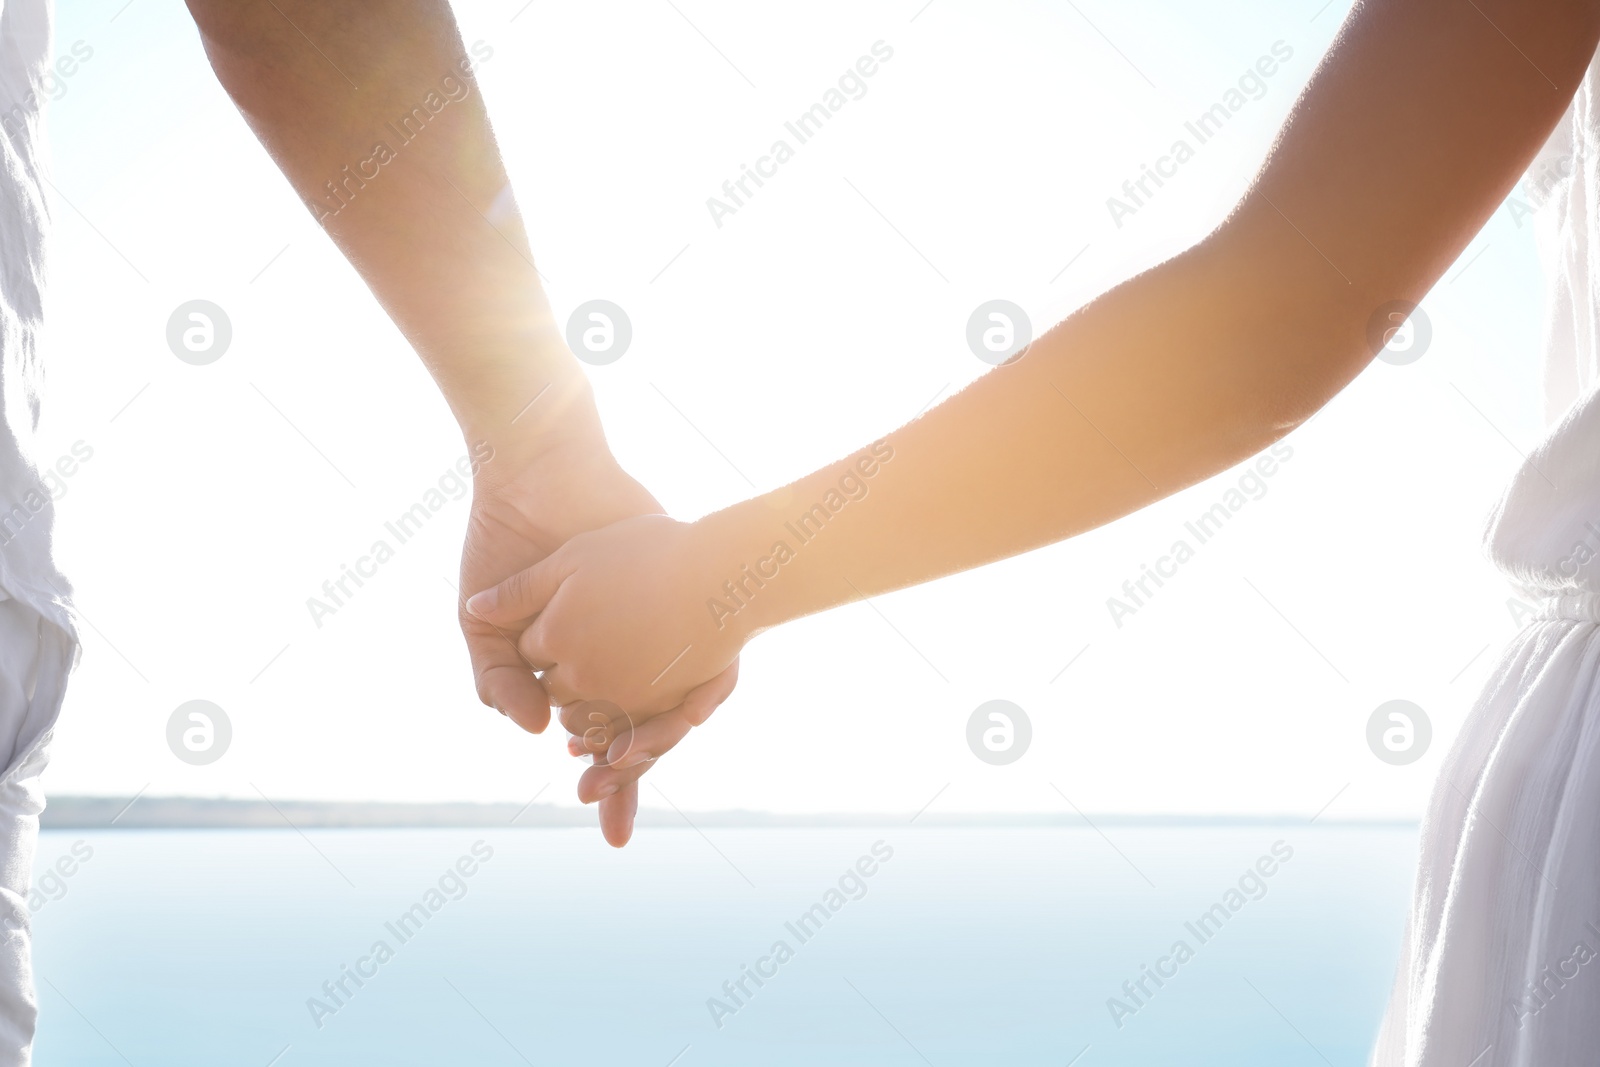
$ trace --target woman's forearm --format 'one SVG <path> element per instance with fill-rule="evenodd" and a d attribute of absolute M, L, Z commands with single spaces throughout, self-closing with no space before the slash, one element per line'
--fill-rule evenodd
<path fill-rule="evenodd" d="M 885 441 L 893 451 L 854 501 L 839 486 L 853 476 L 850 458 L 785 488 L 701 521 L 712 557 L 776 575 L 746 599 L 735 581 L 741 626 L 755 630 L 807 613 L 1024 552 L 1106 523 L 1231 466 L 1285 434 L 1343 388 L 1383 346 L 1383 329 L 1416 305 L 1504 199 L 1562 114 L 1600 38 L 1600 6 L 1583 0 L 1481 0 L 1369 0 L 1358 8 L 1300 99 L 1256 181 L 1233 215 L 1206 242 L 1107 293 L 1037 340 L 1021 359 L 992 373 Z"/>
<path fill-rule="evenodd" d="M 1354 299 L 1325 286 L 1301 284 L 1294 271 L 1316 271 L 1292 246 L 1229 248 L 1230 234 L 1221 236 L 1103 296 L 1037 340 L 1018 361 L 993 371 L 928 414 L 876 443 L 793 484 L 700 521 L 713 555 L 729 573 L 714 593 L 747 629 L 760 630 L 793 618 L 1026 552 L 1102 525 L 1233 465 L 1270 444 L 1336 392 L 1369 358 Z M 1245 293 L 1252 293 L 1306 324 L 1300 345 L 1282 349 Z M 1250 264 L 1274 265 L 1275 280 Z M 1305 300 L 1294 292 L 1329 293 Z"/>

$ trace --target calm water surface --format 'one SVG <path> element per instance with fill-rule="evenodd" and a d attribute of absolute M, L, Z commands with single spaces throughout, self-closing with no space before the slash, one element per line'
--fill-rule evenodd
<path fill-rule="evenodd" d="M 139 1067 L 394 1064 L 628 1064 L 649 1067 L 720 1065 L 1064 1065 L 1185 1065 L 1357 1067 L 1365 1062 L 1395 965 L 1413 863 L 1414 827 L 1283 826 L 1043 828 L 648 829 L 624 852 L 606 849 L 592 830 L 137 831 L 44 833 L 37 866 L 42 903 L 35 915 L 42 1020 L 36 1061 L 44 1067 L 130 1063 Z M 41 876 L 63 856 L 70 875 Z"/>

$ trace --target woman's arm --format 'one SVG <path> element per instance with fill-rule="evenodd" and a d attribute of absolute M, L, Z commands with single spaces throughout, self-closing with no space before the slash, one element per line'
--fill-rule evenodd
<path fill-rule="evenodd" d="M 1038 339 L 1021 360 L 997 370 L 888 439 L 895 457 L 868 480 L 868 496 L 845 506 L 750 605 L 756 628 L 1026 551 L 1106 523 L 1234 465 L 1292 430 L 1340 391 L 1375 355 L 1389 308 L 1419 302 L 1506 197 L 1566 108 L 1595 50 L 1600 24 L 1596 3 L 1563 0 L 1367 0 L 1352 15 L 1289 118 L 1257 179 L 1233 215 L 1201 245 L 1109 292 Z M 772 495 L 736 506 L 704 523 L 720 557 L 766 556 L 782 525 L 824 498 L 852 469 L 846 459 Z"/>
<path fill-rule="evenodd" d="M 641 711 L 670 706 L 684 688 L 723 669 L 748 636 L 786 620 L 1017 554 L 1101 525 L 1227 468 L 1288 433 L 1342 389 L 1376 355 L 1391 307 L 1418 302 L 1503 200 L 1565 110 L 1600 40 L 1600 5 L 1590 0 L 1366 0 L 1354 11 L 1289 118 L 1264 167 L 1236 211 L 1201 245 L 1105 294 L 1051 330 L 1025 353 L 871 449 L 688 527 L 641 519 L 578 539 L 502 588 L 490 615 L 502 622 L 543 611 L 521 640 L 525 654 L 557 668 L 544 676 L 554 698 L 602 697 Z"/>

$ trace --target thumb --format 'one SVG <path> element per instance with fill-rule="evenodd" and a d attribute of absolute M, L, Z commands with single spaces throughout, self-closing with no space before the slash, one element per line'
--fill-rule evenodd
<path fill-rule="evenodd" d="M 471 615 L 488 622 L 505 625 L 528 619 L 540 612 L 573 569 L 567 562 L 566 554 L 558 549 L 556 553 L 533 565 L 508 577 L 497 585 L 478 593 L 467 600 L 466 609 Z"/>

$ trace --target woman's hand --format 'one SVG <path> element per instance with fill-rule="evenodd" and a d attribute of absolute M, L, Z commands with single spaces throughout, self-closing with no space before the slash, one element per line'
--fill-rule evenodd
<path fill-rule="evenodd" d="M 691 691 L 729 669 L 749 635 L 735 617 L 712 610 L 720 591 L 715 577 L 721 564 L 694 526 L 659 515 L 642 515 L 572 539 L 547 558 L 468 600 L 467 610 L 487 626 L 505 632 L 523 629 L 517 646 L 523 658 L 536 669 L 551 700 L 563 706 L 582 700 L 606 700 L 637 714 L 666 711 L 682 703 Z"/>
<path fill-rule="evenodd" d="M 570 734 L 568 749 L 575 756 L 593 756 L 594 764 L 579 778 L 578 795 L 582 803 L 600 802 L 602 829 L 608 840 L 616 844 L 627 841 L 637 806 L 637 783 L 640 777 L 655 767 L 661 756 L 673 749 L 696 726 L 703 725 L 734 689 L 738 675 L 738 661 L 715 678 L 691 691 L 680 706 L 647 718 L 629 715 L 612 703 L 601 701 L 583 701 L 561 708 L 560 721 Z"/>

